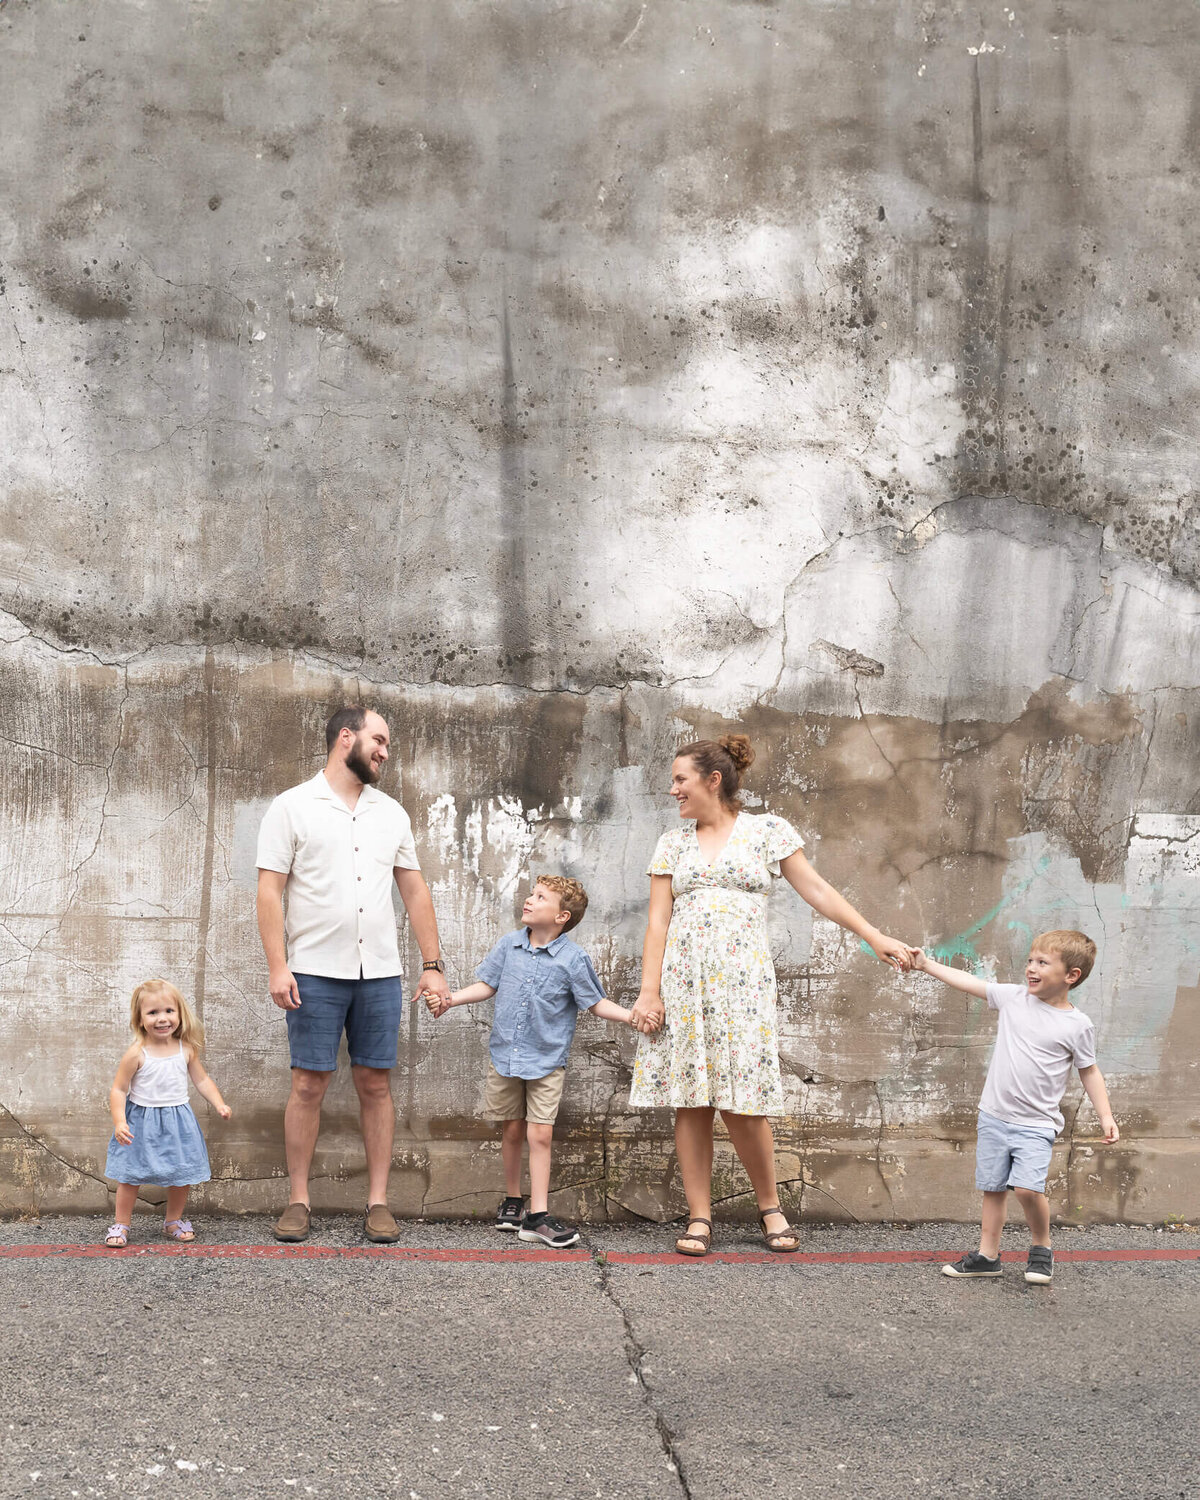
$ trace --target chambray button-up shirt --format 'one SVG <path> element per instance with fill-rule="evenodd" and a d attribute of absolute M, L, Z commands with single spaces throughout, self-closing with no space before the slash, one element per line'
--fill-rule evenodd
<path fill-rule="evenodd" d="M 522 928 L 502 938 L 477 968 L 475 977 L 495 989 L 494 1018 L 490 1041 L 490 1058 L 499 1075 L 537 1080 L 566 1065 L 579 1011 L 589 1009 L 606 996 L 589 957 L 563 933 L 542 949 L 531 947 L 528 928 Z"/>

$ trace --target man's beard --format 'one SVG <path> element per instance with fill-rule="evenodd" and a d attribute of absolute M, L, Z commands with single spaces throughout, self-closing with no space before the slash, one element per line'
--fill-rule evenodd
<path fill-rule="evenodd" d="M 379 779 L 379 771 L 372 766 L 369 760 L 357 745 L 351 751 L 347 756 L 345 764 L 350 771 L 365 785 L 374 785 Z"/>

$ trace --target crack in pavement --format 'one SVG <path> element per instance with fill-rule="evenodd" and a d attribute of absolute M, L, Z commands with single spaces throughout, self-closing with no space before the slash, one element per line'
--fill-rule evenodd
<path fill-rule="evenodd" d="M 624 1333 L 623 1344 L 625 1356 L 646 1408 L 653 1420 L 666 1460 L 668 1470 L 674 1474 L 684 1500 L 692 1500 L 692 1493 L 677 1445 L 677 1438 L 655 1400 L 654 1393 L 645 1380 L 642 1367 L 647 1351 L 637 1336 L 630 1317 L 612 1285 L 610 1269 L 605 1251 L 592 1250 L 592 1258 L 598 1272 L 598 1286 L 620 1315 Z"/>

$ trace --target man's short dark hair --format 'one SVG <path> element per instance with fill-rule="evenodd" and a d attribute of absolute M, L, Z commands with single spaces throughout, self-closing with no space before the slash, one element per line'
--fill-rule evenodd
<path fill-rule="evenodd" d="M 348 728 L 356 735 L 364 726 L 367 709 L 361 705 L 350 705 L 339 708 L 326 723 L 326 740 L 327 752 L 331 751 L 343 729 Z"/>

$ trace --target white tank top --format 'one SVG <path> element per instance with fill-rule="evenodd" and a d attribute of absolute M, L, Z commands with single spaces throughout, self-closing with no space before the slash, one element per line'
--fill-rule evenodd
<path fill-rule="evenodd" d="M 132 1080 L 128 1095 L 129 1101 L 144 1107 L 162 1107 L 182 1105 L 188 1102 L 188 1066 L 182 1040 L 177 1054 L 164 1057 L 152 1057 L 143 1050 L 142 1061 Z"/>

